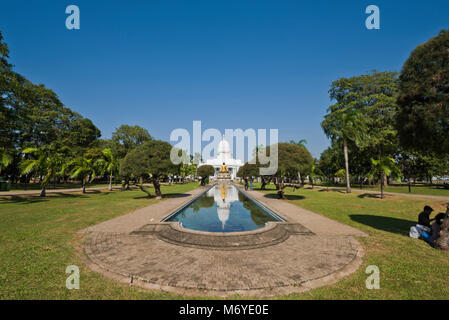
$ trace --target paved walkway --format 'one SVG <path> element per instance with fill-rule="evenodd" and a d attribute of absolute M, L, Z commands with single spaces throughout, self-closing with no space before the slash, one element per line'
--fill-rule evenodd
<path fill-rule="evenodd" d="M 449 196 L 442 196 L 426 195 L 407 193 L 384 192 L 384 195 L 394 196 L 405 197 L 414 198 L 425 199 L 434 200 L 449 201 Z M 375 191 L 367 189 L 356 189 L 352 188 L 351 191 L 357 193 L 359 193 L 376 194 L 380 196 L 380 191 Z M 346 193 L 346 188 L 330 187 L 329 186 L 329 190 L 336 191 L 345 191 Z M 315 188 L 320 189 L 327 189 L 327 187 L 317 186 L 315 186 Z"/>
<path fill-rule="evenodd" d="M 315 287 L 333 283 L 357 270 L 361 262 L 364 251 L 354 236 L 366 236 L 363 232 L 301 208 L 283 200 L 274 199 L 256 191 L 248 192 L 252 197 L 284 218 L 286 222 L 268 224 L 263 228 L 255 231 L 236 233 L 212 233 L 195 231 L 182 228 L 175 222 L 159 222 L 173 211 L 184 206 L 207 189 L 200 188 L 188 193 L 183 197 L 167 199 L 134 212 L 85 229 L 84 246 L 87 257 L 86 262 L 92 269 L 118 281 L 142 287 L 192 295 L 228 296 L 234 294 L 265 296 L 305 291 Z"/>
<path fill-rule="evenodd" d="M 191 201 L 198 196 L 209 189 L 209 187 L 201 187 L 183 194 L 174 198 L 165 199 L 149 206 L 137 210 L 131 213 L 111 219 L 101 223 L 82 230 L 80 232 L 99 232 L 122 233 L 130 233 L 142 227 L 147 224 L 160 221 L 173 212 Z"/>

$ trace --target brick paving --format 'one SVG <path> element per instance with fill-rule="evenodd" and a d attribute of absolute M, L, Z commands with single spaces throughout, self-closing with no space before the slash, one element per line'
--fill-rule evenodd
<path fill-rule="evenodd" d="M 270 223 L 264 228 L 248 232 L 211 234 L 182 228 L 177 223 L 161 222 L 168 214 L 190 202 L 207 189 L 200 188 L 190 192 L 184 197 L 168 199 L 128 214 L 85 229 L 84 245 L 88 265 L 94 270 L 123 283 L 129 283 L 142 287 L 192 295 L 228 296 L 232 294 L 267 296 L 304 291 L 315 287 L 333 283 L 357 270 L 361 262 L 364 251 L 354 236 L 366 236 L 363 232 L 301 208 L 286 201 L 269 198 L 256 191 L 249 191 L 250 196 L 282 217 L 286 222 Z"/>

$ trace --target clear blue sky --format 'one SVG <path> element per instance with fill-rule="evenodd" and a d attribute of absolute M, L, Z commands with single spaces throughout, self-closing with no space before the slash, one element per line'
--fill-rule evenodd
<path fill-rule="evenodd" d="M 331 82 L 339 78 L 362 74 L 374 69 L 399 71 L 412 49 L 449 26 L 449 0 L 412 1 L 385 0 L 359 1 L 352 0 L 332 1 L 217 0 L 105 1 L 64 0 L 46 1 L 0 0 L 0 27 L 11 52 L 11 60 L 17 71 L 37 83 L 43 83 L 57 93 L 64 104 L 92 120 L 101 130 L 104 138 L 110 137 L 115 128 L 122 124 L 141 125 L 158 139 L 169 140 L 170 132 L 177 127 L 191 130 L 193 120 L 202 120 L 204 128 L 278 128 L 281 141 L 306 139 L 313 155 L 317 157 L 330 144 L 319 126 L 330 103 L 327 91 Z M 65 7 L 71 4 L 77 4 L 81 11 L 81 30 L 70 31 L 65 28 Z M 381 12 L 381 30 L 368 31 L 365 27 L 365 8 L 371 4 L 379 5 Z"/>

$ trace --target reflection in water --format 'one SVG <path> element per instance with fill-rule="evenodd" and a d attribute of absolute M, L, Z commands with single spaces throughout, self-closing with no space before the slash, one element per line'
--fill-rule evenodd
<path fill-rule="evenodd" d="M 222 224 L 222 230 L 225 230 L 225 225 L 230 215 L 230 211 L 231 203 L 235 201 L 239 201 L 238 192 L 236 188 L 229 184 L 220 184 L 207 192 L 207 197 L 212 197 L 217 205 L 217 209 L 218 217 Z"/>
<path fill-rule="evenodd" d="M 166 220 L 167 221 L 180 221 L 184 227 L 196 230 L 215 232 L 224 232 L 247 231 L 257 229 L 262 227 L 269 221 L 280 221 L 268 213 L 260 207 L 251 199 L 246 196 L 235 187 L 229 184 L 218 184 L 197 199 L 188 206 Z"/>

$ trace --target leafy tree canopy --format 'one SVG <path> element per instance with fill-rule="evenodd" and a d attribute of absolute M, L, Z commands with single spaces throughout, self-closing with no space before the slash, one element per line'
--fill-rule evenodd
<path fill-rule="evenodd" d="M 139 126 L 121 125 L 112 135 L 113 150 L 118 158 L 124 158 L 128 152 L 141 145 L 145 142 L 152 140 L 151 136 L 146 129 Z"/>
<path fill-rule="evenodd" d="M 214 175 L 215 171 L 212 165 L 203 165 L 197 168 L 197 175 L 200 176 L 201 176 L 201 185 L 205 185 L 205 183 L 208 177 Z"/>
<path fill-rule="evenodd" d="M 397 125 L 401 143 L 407 150 L 429 153 L 433 152 L 449 154 L 449 37 L 449 30 L 443 30 L 435 37 L 415 49 L 403 66 L 400 76 L 400 92 L 398 103 L 400 107 L 397 119 Z"/>
<path fill-rule="evenodd" d="M 172 147 L 168 142 L 157 140 L 150 140 L 130 151 L 123 160 L 121 164 L 121 175 L 126 176 L 133 176 L 141 178 L 141 179 L 150 175 L 155 188 L 156 195 L 159 197 L 162 195 L 160 190 L 159 179 L 162 175 L 165 175 L 169 172 L 173 172 L 177 166 L 172 163 L 170 158 L 170 154 Z"/>
<path fill-rule="evenodd" d="M 309 151 L 303 146 L 295 144 L 287 143 L 277 143 L 278 155 L 278 168 L 274 176 L 281 177 L 286 177 L 295 178 L 298 176 L 298 172 L 302 172 L 309 169 L 313 162 L 313 159 Z M 258 155 L 256 165 L 258 168 L 263 167 L 268 167 L 269 165 L 260 164 Z M 266 155 L 270 157 L 270 151 L 272 147 L 268 146 L 265 150 L 266 150 Z"/>

